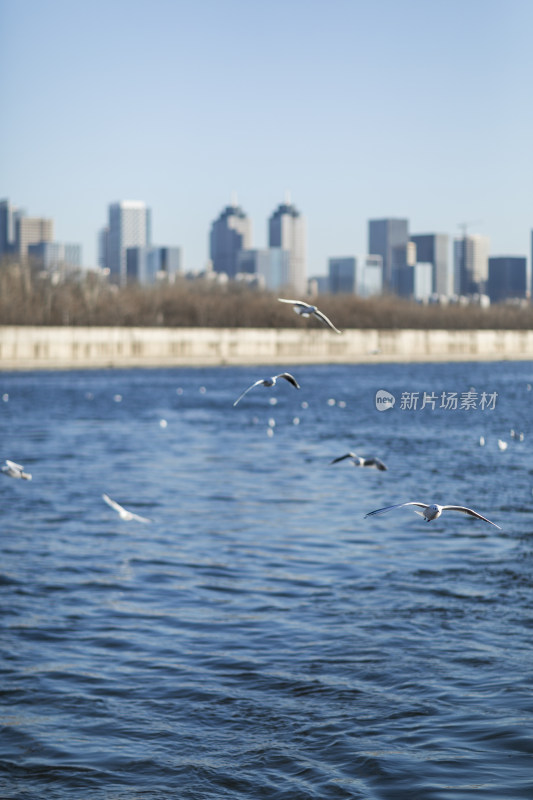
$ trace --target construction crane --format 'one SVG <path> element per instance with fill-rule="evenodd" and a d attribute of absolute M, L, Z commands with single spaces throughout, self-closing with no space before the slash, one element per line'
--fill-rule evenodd
<path fill-rule="evenodd" d="M 482 220 L 475 220 L 477 221 L 472 221 L 460 223 L 458 223 L 458 226 L 462 231 L 463 240 L 465 237 L 466 239 L 468 227 L 474 225 L 481 224 Z"/>

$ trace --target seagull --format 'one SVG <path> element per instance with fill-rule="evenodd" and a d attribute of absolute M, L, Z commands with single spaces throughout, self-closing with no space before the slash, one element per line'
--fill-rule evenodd
<path fill-rule="evenodd" d="M 425 504 L 420 502 L 413 501 L 390 506 L 378 509 L 367 513 L 365 517 L 383 513 L 397 508 L 401 508 L 407 506 L 417 506 L 423 509 L 423 511 L 414 511 L 419 514 L 428 522 L 439 517 L 443 511 L 452 510 L 461 512 L 473 517 L 487 522 L 501 530 L 500 526 L 468 507 L 452 505 Z"/>
<path fill-rule="evenodd" d="M 130 521 L 134 520 L 140 522 L 147 523 L 151 522 L 151 520 L 136 514 L 127 510 L 115 501 L 111 499 L 108 495 L 104 493 L 102 497 L 105 502 L 118 513 L 121 519 L 125 521 Z"/>
<path fill-rule="evenodd" d="M 32 480 L 32 475 L 28 473 L 24 472 L 24 467 L 12 461 L 6 459 L 5 465 L 1 468 L 3 473 L 10 477 L 20 479 L 28 480 Z"/>
<path fill-rule="evenodd" d="M 293 308 L 296 313 L 304 317 L 315 316 L 339 335 L 343 331 L 338 330 L 333 324 L 316 306 L 308 304 L 302 301 L 279 298 L 277 299 L 281 302 L 293 304 Z"/>
<path fill-rule="evenodd" d="M 268 387 L 272 387 L 275 385 L 278 378 L 283 378 L 293 385 L 295 388 L 300 389 L 300 386 L 294 377 L 289 373 L 285 372 L 269 378 L 261 379 L 256 381 L 241 394 L 233 404 L 235 407 L 243 396 L 256 386 L 261 385 Z"/>
<path fill-rule="evenodd" d="M 334 464 L 346 459 L 350 459 L 355 467 L 373 467 L 383 471 L 388 469 L 383 462 L 378 458 L 374 457 L 370 458 L 364 458 L 350 452 L 331 461 L 330 464 Z"/>

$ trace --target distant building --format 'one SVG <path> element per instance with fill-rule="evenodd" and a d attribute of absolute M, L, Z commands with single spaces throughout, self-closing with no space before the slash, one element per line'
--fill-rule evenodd
<path fill-rule="evenodd" d="M 400 296 L 422 302 L 428 302 L 432 294 L 433 276 L 433 265 L 430 263 L 418 262 L 413 265 L 408 265 L 398 268 L 397 277 L 397 290 Z"/>
<path fill-rule="evenodd" d="M 285 202 L 278 206 L 268 220 L 268 242 L 270 248 L 280 248 L 289 252 L 289 280 L 288 284 L 297 294 L 305 293 L 307 288 L 306 241 L 306 223 L 304 218 L 293 204 Z"/>
<path fill-rule="evenodd" d="M 58 242 L 38 242 L 40 243 L 28 245 L 28 255 L 38 263 L 42 269 L 49 271 L 66 270 L 66 271 L 80 269 L 82 266 L 82 249 L 80 244 L 69 244 Z"/>
<path fill-rule="evenodd" d="M 383 266 L 383 287 L 385 291 L 397 291 L 397 270 L 413 262 L 413 258 L 409 255 L 409 224 L 407 219 L 386 218 L 377 220 L 370 220 L 368 224 L 368 253 L 381 255 Z"/>
<path fill-rule="evenodd" d="M 419 262 L 432 264 L 432 293 L 440 296 L 444 296 L 450 294 L 449 256 L 449 236 L 446 234 L 418 234 L 410 236 L 410 240 L 416 245 L 416 260 Z"/>
<path fill-rule="evenodd" d="M 153 284 L 162 279 L 173 281 L 182 270 L 182 260 L 181 247 L 164 247 L 150 246 L 148 247 L 134 247 L 126 249 L 126 274 L 128 283 L 137 283 L 145 285 Z"/>
<path fill-rule="evenodd" d="M 527 257 L 511 256 L 501 256 L 499 257 L 490 257 L 488 261 L 488 282 L 487 291 L 492 304 L 510 299 L 525 299 L 528 293 L 527 286 Z"/>
<path fill-rule="evenodd" d="M 328 267 L 329 291 L 334 294 L 343 293 L 350 294 L 354 294 L 356 290 L 356 278 L 357 258 L 353 257 L 337 257 L 328 259 Z"/>
<path fill-rule="evenodd" d="M 281 248 L 267 248 L 263 249 L 257 249 L 243 250 L 238 253 L 237 264 L 237 272 L 255 274 L 260 278 L 260 282 L 266 289 L 273 290 L 290 286 L 290 252 Z"/>
<path fill-rule="evenodd" d="M 121 201 L 109 205 L 108 212 L 108 224 L 105 260 L 105 265 L 109 270 L 110 280 L 121 285 L 126 284 L 127 274 L 126 250 L 131 247 L 145 247 L 151 245 L 151 211 L 144 202 L 136 201 Z"/>
<path fill-rule="evenodd" d="M 8 199 L 0 201 L 0 259 L 5 256 L 16 252 L 16 228 L 17 220 L 24 214 L 21 210 L 12 206 Z"/>
<path fill-rule="evenodd" d="M 383 268 L 381 255 L 369 255 L 367 256 L 357 256 L 330 258 L 328 264 L 329 292 L 334 293 L 352 293 L 364 297 L 381 294 L 383 289 Z"/>
<path fill-rule="evenodd" d="M 454 293 L 458 295 L 485 294 L 488 277 L 489 238 L 476 234 L 471 234 L 454 240 Z"/>
<path fill-rule="evenodd" d="M 235 204 L 226 207 L 212 224 L 210 234 L 210 256 L 213 266 L 213 270 L 218 273 L 225 273 L 229 278 L 234 278 L 238 271 L 238 254 L 243 250 L 250 250 L 252 241 L 252 229 L 251 222 L 242 209 Z"/>
<path fill-rule="evenodd" d="M 38 218 L 23 216 L 16 217 L 15 232 L 15 252 L 19 257 L 24 258 L 28 255 L 28 249 L 30 245 L 37 244 L 41 242 L 53 242 L 53 237 L 54 227 L 52 219 Z"/>

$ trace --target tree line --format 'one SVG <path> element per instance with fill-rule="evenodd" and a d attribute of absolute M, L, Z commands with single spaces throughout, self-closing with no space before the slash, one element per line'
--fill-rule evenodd
<path fill-rule="evenodd" d="M 203 327 L 249 327 L 268 328 L 321 327 L 321 323 L 314 319 L 303 320 L 286 305 L 276 301 L 278 296 L 293 297 L 291 293 L 274 293 L 232 281 L 222 285 L 212 280 L 198 278 L 192 281 L 180 276 L 174 283 L 162 282 L 152 286 L 129 285 L 120 288 L 95 271 L 60 275 L 40 270 L 30 263 L 4 262 L 0 265 L 0 325 L 77 326 Z M 447 304 L 420 304 L 391 295 L 363 299 L 354 295 L 340 294 L 325 294 L 311 300 L 341 329 L 357 328 L 476 329 L 528 329 L 533 327 L 533 308 L 503 303 L 484 308 L 474 305 Z"/>

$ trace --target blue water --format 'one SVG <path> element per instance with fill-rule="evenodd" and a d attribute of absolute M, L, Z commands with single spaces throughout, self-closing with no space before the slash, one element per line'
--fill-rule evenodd
<path fill-rule="evenodd" d="M 231 368 L 12 373 L 0 374 L 0 456 L 22 463 L 33 476 L 31 483 L 1 476 L 0 593 L 1 601 L 0 798 L 150 800 L 220 798 L 294 800 L 341 798 L 449 800 L 533 798 L 533 546 L 532 363 L 492 364 L 332 366 L 287 366 L 301 384 L 299 392 L 283 380 L 273 388 L 256 387 L 234 409 L 232 402 L 252 381 L 280 370 L 248 367 Z M 471 391 L 496 397 L 492 409 L 401 408 L 403 394 Z M 451 512 L 428 524 L 408 508 L 364 520 L 367 511 L 408 500 L 471 505 L 503 529 Z M 328 462 L 349 450 L 382 458 L 389 468 L 384 472 Z M 124 522 L 100 499 L 103 491 L 152 523 Z M 397 397 L 393 409 L 377 412 L 374 395 L 383 388 Z"/>

